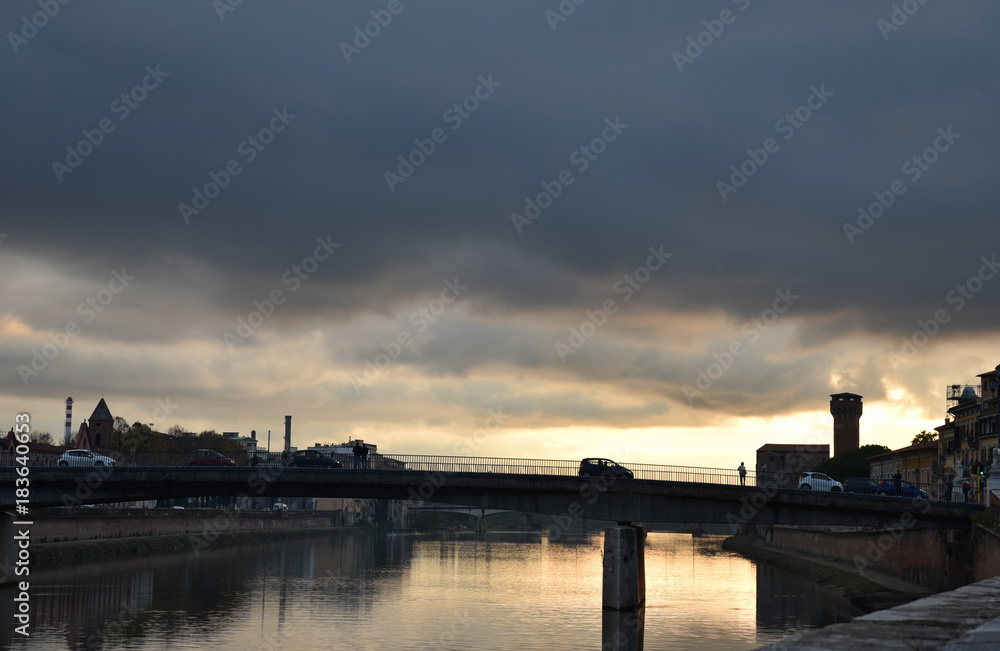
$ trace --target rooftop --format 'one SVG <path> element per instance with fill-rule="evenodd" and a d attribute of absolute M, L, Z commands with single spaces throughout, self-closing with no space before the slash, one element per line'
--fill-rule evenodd
<path fill-rule="evenodd" d="M 113 421 L 114 419 L 103 397 L 102 397 L 89 420 L 92 422 L 96 420 Z"/>
<path fill-rule="evenodd" d="M 912 445 L 888 452 L 868 457 L 868 460 L 886 457 L 890 457 L 894 455 L 903 454 L 911 452 L 916 452 L 931 449 L 937 450 L 939 441 L 931 441 L 929 442 Z"/>

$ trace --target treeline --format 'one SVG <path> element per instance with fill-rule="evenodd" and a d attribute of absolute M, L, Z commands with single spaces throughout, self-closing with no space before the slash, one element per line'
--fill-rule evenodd
<path fill-rule="evenodd" d="M 175 452 L 188 453 L 200 449 L 211 449 L 224 453 L 238 453 L 244 450 L 241 445 L 225 437 L 213 430 L 207 430 L 200 433 L 187 432 L 179 425 L 172 426 L 166 434 L 153 431 L 148 425 L 138 422 L 129 425 L 124 418 L 115 417 L 112 446 L 115 451 L 156 452 Z"/>
<path fill-rule="evenodd" d="M 832 458 L 816 465 L 814 471 L 821 472 L 839 481 L 854 477 L 869 477 L 870 463 L 869 458 L 876 455 L 892 451 L 888 446 L 873 444 L 868 444 L 855 449 L 846 450 Z"/>

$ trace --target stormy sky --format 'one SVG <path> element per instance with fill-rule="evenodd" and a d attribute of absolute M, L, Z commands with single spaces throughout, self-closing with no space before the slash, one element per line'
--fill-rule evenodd
<path fill-rule="evenodd" d="M 103 394 L 115 416 L 167 427 L 279 434 L 289 413 L 296 447 L 363 437 L 384 452 L 561 458 L 604 455 L 625 461 L 733 467 L 767 442 L 832 443 L 829 394 L 846 391 L 863 394 L 862 442 L 900 447 L 944 420 L 945 385 L 970 381 L 1000 362 L 997 212 L 1000 6 L 989 2 L 763 2 L 456 1 L 272 2 L 260 0 L 70 3 L 12 0 L 0 7 L 3 155 L 0 159 L 0 404 L 10 425 L 20 411 L 61 440 L 65 397 L 75 399 L 74 430 Z"/>

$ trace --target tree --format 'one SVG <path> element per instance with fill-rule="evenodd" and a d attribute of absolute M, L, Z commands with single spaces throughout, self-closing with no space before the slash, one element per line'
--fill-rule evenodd
<path fill-rule="evenodd" d="M 51 434 L 46 431 L 37 431 L 32 433 L 29 437 L 31 441 L 41 444 L 50 445 L 53 443 Z"/>
<path fill-rule="evenodd" d="M 175 424 L 167 430 L 167 434 L 177 437 L 185 436 L 190 434 L 179 424 Z"/>
<path fill-rule="evenodd" d="M 825 462 L 819 464 L 813 469 L 818 472 L 822 472 L 840 481 L 853 477 L 868 477 L 870 473 L 870 466 L 869 457 L 891 451 L 890 447 L 874 444 L 868 444 L 855 449 L 847 450 Z"/>
<path fill-rule="evenodd" d="M 120 416 L 116 416 L 114 419 L 113 430 L 114 434 L 119 436 L 123 436 L 130 431 L 131 427 L 126 420 Z"/>
<path fill-rule="evenodd" d="M 200 449 L 210 449 L 218 451 L 222 453 L 237 453 L 243 451 L 242 446 L 218 433 L 214 430 L 207 430 L 200 433 L 196 439 L 197 443 L 196 447 Z"/>
<path fill-rule="evenodd" d="M 938 432 L 931 432 L 926 430 L 922 430 L 917 434 L 915 435 L 912 441 L 913 445 L 930 442 L 936 441 L 938 436 Z"/>
<path fill-rule="evenodd" d="M 164 450 L 159 436 L 154 435 L 150 427 L 137 421 L 130 426 L 119 427 L 118 419 L 116 418 L 115 428 L 113 436 L 113 449 L 121 451 L 138 452 L 157 452 Z"/>

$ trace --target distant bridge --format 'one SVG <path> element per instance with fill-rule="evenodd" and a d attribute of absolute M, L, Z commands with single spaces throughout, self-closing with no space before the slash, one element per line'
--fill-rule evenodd
<path fill-rule="evenodd" d="M 409 500 L 414 507 L 425 501 L 469 507 L 553 515 L 564 521 L 583 519 L 625 522 L 727 524 L 735 531 L 742 525 L 762 524 L 853 527 L 969 528 L 971 514 L 982 509 L 980 505 L 798 490 L 795 475 L 782 475 L 788 487 L 771 478 L 756 478 L 751 472 L 744 487 L 734 470 L 627 464 L 636 479 L 577 476 L 579 461 L 524 459 L 443 457 L 413 455 L 374 456 L 369 469 L 288 468 L 277 464 L 212 468 L 156 465 L 148 455 L 110 468 L 70 468 L 30 467 L 28 509 L 88 504 L 211 496 L 290 497 L 347 497 Z M 16 468 L 0 468 L 0 511 L 14 512 Z"/>
<path fill-rule="evenodd" d="M 509 510 L 453 505 L 447 505 L 425 502 L 420 505 L 411 507 L 409 512 L 436 512 L 455 513 L 467 515 L 479 518 L 500 513 L 509 513 L 514 512 Z"/>

